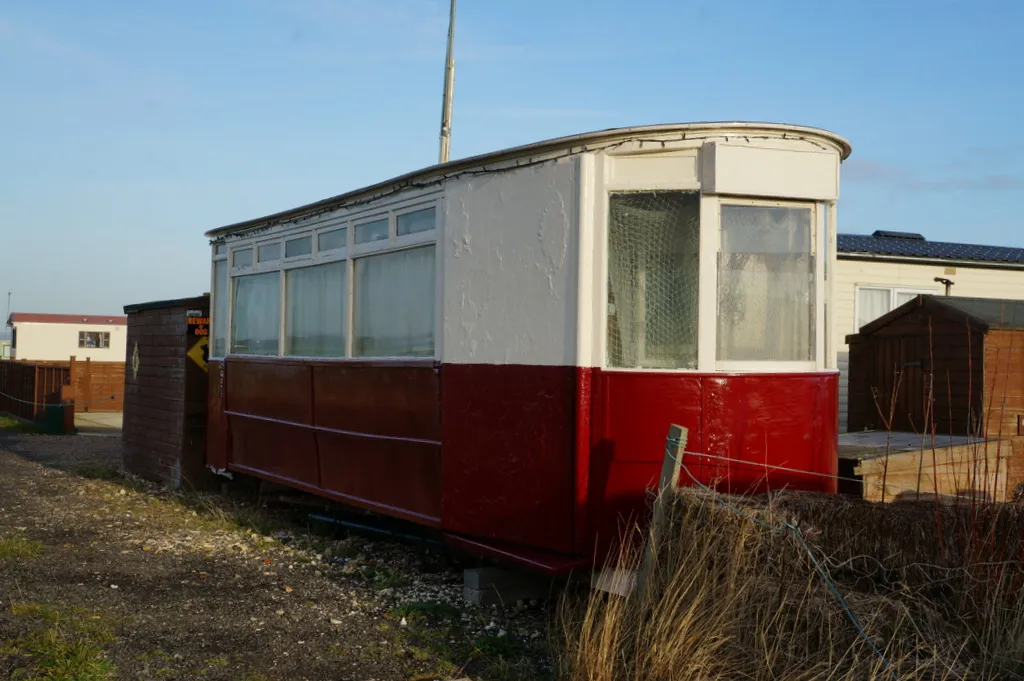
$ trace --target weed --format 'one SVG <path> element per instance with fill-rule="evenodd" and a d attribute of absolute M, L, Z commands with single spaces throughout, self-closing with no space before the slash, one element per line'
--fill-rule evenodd
<path fill-rule="evenodd" d="M 230 659 L 225 655 L 218 655 L 220 656 L 215 656 L 208 659 L 206 661 L 207 666 L 214 667 L 222 667 L 230 665 Z"/>
<path fill-rule="evenodd" d="M 372 582 L 374 587 L 379 590 L 390 588 L 399 588 L 407 586 L 410 584 L 408 577 L 395 571 L 380 567 L 372 566 L 368 566 L 363 568 L 362 572 L 363 576 Z"/>
<path fill-rule="evenodd" d="M 389 612 L 393 618 L 405 618 L 408 623 L 423 619 L 428 619 L 435 622 L 458 620 L 461 614 L 461 610 L 449 604 L 436 601 L 415 602 L 393 607 Z"/>
<path fill-rule="evenodd" d="M 13 671 L 12 678 L 24 677 L 49 681 L 105 681 L 114 677 L 115 666 L 105 655 L 103 646 L 113 640 L 113 635 L 102 621 L 79 610 L 63 613 L 47 605 L 26 603 L 18 603 L 11 606 L 11 613 L 14 617 L 27 620 L 27 633 L 7 641 L 0 649 L 0 666 L 6 666 Z"/>
<path fill-rule="evenodd" d="M 111 467 L 96 465 L 85 465 L 73 469 L 74 473 L 85 478 L 111 481 L 122 480 L 124 477 L 121 471 Z"/>
<path fill-rule="evenodd" d="M 42 427 L 37 424 L 20 420 L 10 416 L 4 415 L 0 415 L 0 433 L 41 434 L 43 431 Z"/>
<path fill-rule="evenodd" d="M 39 556 L 42 551 L 42 544 L 37 541 L 16 537 L 12 538 L 0 538 L 0 560 L 5 559 L 33 559 Z"/>
<path fill-rule="evenodd" d="M 506 636 L 486 635 L 476 639 L 473 643 L 474 647 L 478 653 L 488 658 L 501 658 L 510 659 L 518 656 L 522 651 L 522 645 Z"/>

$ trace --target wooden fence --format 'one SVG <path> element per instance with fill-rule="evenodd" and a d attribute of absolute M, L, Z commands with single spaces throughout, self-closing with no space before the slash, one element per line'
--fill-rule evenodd
<path fill-rule="evenodd" d="M 5 412 L 21 418 L 42 423 L 46 417 L 46 405 L 60 405 L 67 399 L 70 388 L 70 368 L 50 365 L 32 364 L 9 361 L 0 361 L 0 412 Z"/>
<path fill-rule="evenodd" d="M 83 361 L 72 357 L 65 361 L 31 361 L 35 365 L 69 368 L 70 374 L 70 385 L 65 391 L 65 397 L 74 400 L 76 413 L 118 413 L 123 412 L 126 363 L 122 362 L 93 362 L 87 359 Z"/>

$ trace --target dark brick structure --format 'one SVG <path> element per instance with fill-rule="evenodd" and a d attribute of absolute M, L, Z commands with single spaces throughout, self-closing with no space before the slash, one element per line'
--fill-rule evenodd
<path fill-rule="evenodd" d="M 123 425 L 124 464 L 127 471 L 172 487 L 204 488 L 212 485 L 215 477 L 205 468 L 205 445 L 208 381 L 205 344 L 209 325 L 209 295 L 193 298 L 129 305 L 123 309 L 128 316 Z"/>

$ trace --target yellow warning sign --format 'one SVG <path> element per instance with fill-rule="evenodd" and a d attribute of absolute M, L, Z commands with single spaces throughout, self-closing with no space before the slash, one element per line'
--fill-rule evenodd
<path fill-rule="evenodd" d="M 204 371 L 208 371 L 208 346 L 209 340 L 208 336 L 202 336 L 192 347 L 186 354 L 191 359 Z"/>

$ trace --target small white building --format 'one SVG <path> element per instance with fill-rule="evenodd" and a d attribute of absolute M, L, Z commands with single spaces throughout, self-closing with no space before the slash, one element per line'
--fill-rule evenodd
<path fill-rule="evenodd" d="M 919 234 L 902 232 L 876 231 L 870 235 L 842 234 L 837 235 L 837 261 L 833 289 L 834 323 L 833 330 L 838 366 L 840 370 L 839 413 L 840 432 L 847 431 L 848 349 L 845 336 L 858 332 L 861 327 L 920 294 L 944 295 L 949 281 L 949 295 L 964 297 L 1024 299 L 1024 248 L 1018 248 L 929 241 Z"/>
<path fill-rule="evenodd" d="M 26 361 L 67 361 L 73 356 L 78 360 L 90 360 L 100 362 L 124 362 L 126 357 L 127 317 L 123 316 L 77 315 L 26 313 L 11 313 L 6 324 L 12 331 L 11 359 Z"/>

